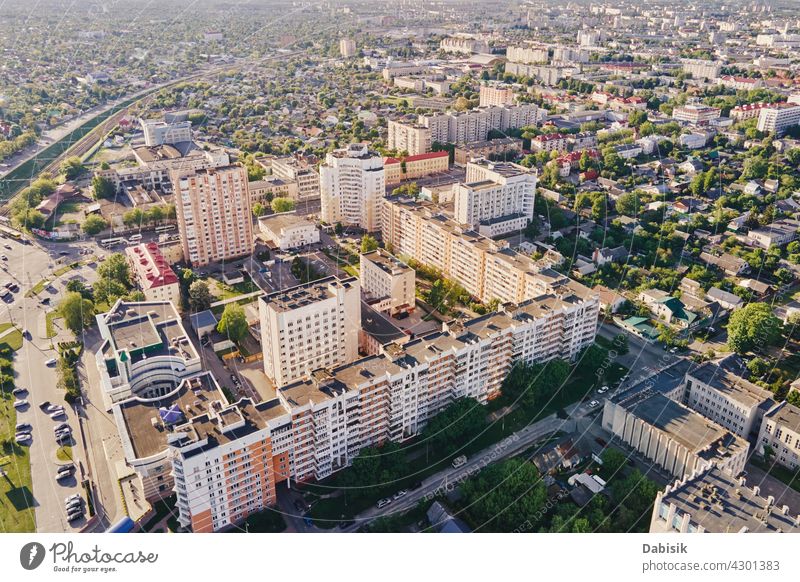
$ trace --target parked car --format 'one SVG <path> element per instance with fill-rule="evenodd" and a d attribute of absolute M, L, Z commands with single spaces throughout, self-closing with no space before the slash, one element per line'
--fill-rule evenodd
<path fill-rule="evenodd" d="M 24 393 L 27 392 L 27 389 L 23 387 L 17 387 L 12 390 L 12 394 L 16 396 Z"/>
<path fill-rule="evenodd" d="M 593 400 L 589 403 L 589 407 L 592 408 L 594 408 L 598 406 L 599 405 L 599 401 L 595 400 Z"/>
<path fill-rule="evenodd" d="M 70 427 L 68 423 L 64 422 L 62 422 L 54 427 L 54 432 L 57 432 L 64 429 L 69 429 Z"/>
<path fill-rule="evenodd" d="M 598 391 L 599 394 L 602 394 L 608 391 L 610 387 L 606 386 L 602 386 Z"/>
<path fill-rule="evenodd" d="M 25 399 L 20 399 L 22 400 L 16 400 L 14 403 L 14 407 L 17 409 L 23 408 L 28 406 L 29 402 Z"/>
<path fill-rule="evenodd" d="M 75 465 L 72 463 L 68 463 L 70 464 L 63 465 L 58 468 L 57 473 L 60 474 L 67 474 L 71 475 L 75 470 Z"/>
<path fill-rule="evenodd" d="M 65 410 L 64 409 L 60 409 L 49 413 L 50 418 L 54 420 L 56 420 L 66 416 Z"/>
<path fill-rule="evenodd" d="M 378 501 L 376 505 L 378 509 L 382 509 L 384 507 L 388 505 L 392 502 L 392 500 L 388 498 L 383 498 Z"/>
<path fill-rule="evenodd" d="M 44 401 L 39 405 L 40 409 L 46 412 L 51 405 L 51 404 L 48 400 Z"/>
<path fill-rule="evenodd" d="M 15 434 L 15 442 L 18 444 L 32 440 L 32 434 L 28 432 L 20 432 Z"/>
<path fill-rule="evenodd" d="M 598 437 L 594 439 L 600 446 L 605 447 L 607 446 L 607 442 L 603 439 L 599 437 Z"/>
<path fill-rule="evenodd" d="M 32 428 L 32 427 L 29 423 L 23 422 L 21 423 L 17 423 L 15 429 L 16 433 L 27 432 L 31 432 Z"/>
<path fill-rule="evenodd" d="M 467 462 L 467 457 L 464 455 L 460 455 L 462 456 L 457 457 L 452 461 L 452 465 L 454 468 L 458 468 L 462 466 Z"/>
<path fill-rule="evenodd" d="M 401 489 L 394 494 L 393 499 L 396 500 L 401 498 L 405 496 L 408 492 L 406 489 Z"/>
<path fill-rule="evenodd" d="M 71 513 L 68 513 L 67 516 L 68 522 L 70 522 L 74 521 L 83 517 L 83 513 L 82 509 Z"/>
<path fill-rule="evenodd" d="M 83 500 L 80 494 L 76 493 L 69 496 L 68 496 L 64 499 L 64 503 L 67 504 L 71 501 L 75 500 L 75 499 L 79 500 Z"/>
<path fill-rule="evenodd" d="M 55 366 L 57 362 L 55 358 L 50 358 L 52 359 L 48 359 L 45 363 L 46 366 L 50 367 Z"/>

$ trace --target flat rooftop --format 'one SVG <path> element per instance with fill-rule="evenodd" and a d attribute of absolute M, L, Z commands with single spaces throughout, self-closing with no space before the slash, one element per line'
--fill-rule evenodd
<path fill-rule="evenodd" d="M 380 248 L 361 255 L 361 260 L 367 260 L 381 269 L 388 274 L 398 274 L 409 271 L 413 271 L 413 269 L 396 257 L 385 250 Z"/>
<path fill-rule="evenodd" d="M 358 281 L 354 276 L 343 279 L 339 279 L 333 276 L 329 276 L 321 279 L 265 295 L 259 298 L 272 308 L 281 312 L 294 310 L 329 298 L 333 296 L 331 287 L 338 287 L 349 288 Z"/>
<path fill-rule="evenodd" d="M 797 407 L 787 402 L 783 402 L 780 406 L 774 408 L 769 412 L 765 414 L 765 416 L 791 430 L 796 432 L 800 432 L 800 408 Z"/>
<path fill-rule="evenodd" d="M 692 522 L 702 526 L 706 531 L 714 533 L 735 533 L 744 530 L 754 533 L 779 532 L 790 533 L 800 533 L 800 522 L 797 516 L 797 508 L 776 505 L 760 495 L 754 487 L 747 487 L 744 479 L 736 479 L 730 472 L 714 467 L 693 478 L 667 488 L 662 502 L 674 504 L 680 514 L 690 514 Z"/>
<path fill-rule="evenodd" d="M 389 343 L 408 338 L 404 331 L 398 327 L 386 317 L 368 305 L 365 301 L 361 301 L 361 326 L 363 331 L 374 338 L 381 344 Z"/>
<path fill-rule="evenodd" d="M 689 376 L 695 378 L 699 381 L 710 386 L 723 395 L 732 400 L 739 402 L 748 407 L 756 407 L 772 399 L 772 393 L 749 381 L 723 368 L 712 362 L 707 362 L 690 371 Z"/>

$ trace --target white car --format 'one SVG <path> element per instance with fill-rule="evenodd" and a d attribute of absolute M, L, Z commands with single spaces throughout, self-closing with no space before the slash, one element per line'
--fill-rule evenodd
<path fill-rule="evenodd" d="M 31 441 L 32 437 L 31 433 L 18 433 L 16 434 L 15 435 L 15 442 L 18 444 Z"/>
<path fill-rule="evenodd" d="M 383 498 L 377 502 L 377 508 L 380 509 L 388 505 L 392 502 L 392 500 L 388 498 Z"/>
<path fill-rule="evenodd" d="M 29 405 L 29 403 L 26 399 L 22 399 L 20 400 L 16 400 L 14 403 L 14 407 L 18 409 L 25 407 Z"/>
<path fill-rule="evenodd" d="M 599 401 L 595 400 L 593 400 L 589 403 L 589 407 L 592 408 L 594 408 L 598 406 L 599 405 Z"/>
<path fill-rule="evenodd" d="M 27 392 L 27 389 L 22 387 L 17 387 L 13 389 L 12 392 L 13 395 L 18 395 Z"/>
<path fill-rule="evenodd" d="M 610 387 L 606 386 L 602 386 L 598 391 L 599 394 L 602 394 L 608 391 Z"/>
<path fill-rule="evenodd" d="M 55 358 L 51 358 L 45 362 L 45 365 L 49 367 L 55 366 L 57 362 Z"/>
<path fill-rule="evenodd" d="M 60 409 L 49 413 L 50 418 L 54 420 L 58 419 L 65 416 L 65 411 L 64 409 Z"/>

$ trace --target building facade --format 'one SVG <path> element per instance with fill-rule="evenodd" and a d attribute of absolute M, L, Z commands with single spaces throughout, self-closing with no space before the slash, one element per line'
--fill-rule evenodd
<path fill-rule="evenodd" d="M 321 214 L 322 220 L 330 224 L 340 223 L 347 226 L 355 226 L 370 232 L 380 229 L 380 207 L 385 195 L 385 176 L 383 160 L 377 153 L 370 152 L 365 144 L 352 144 L 346 148 L 327 154 L 325 164 L 320 168 Z"/>
<path fill-rule="evenodd" d="M 362 254 L 360 258 L 360 268 L 359 277 L 362 293 L 369 304 L 378 311 L 385 312 L 393 316 L 403 312 L 409 313 L 415 309 L 415 271 L 407 265 L 383 249 L 377 249 L 371 252 Z"/>
<path fill-rule="evenodd" d="M 407 155 L 414 156 L 430 152 L 431 148 L 431 130 L 427 127 L 416 124 L 407 124 L 390 120 L 388 122 L 388 149 L 400 152 L 406 152 Z"/>
<path fill-rule="evenodd" d="M 193 266 L 202 266 L 211 263 L 240 257 L 251 254 L 253 250 L 253 220 L 246 168 L 239 166 L 228 166 L 218 168 L 201 170 L 189 173 L 178 171 L 173 172 L 173 182 L 175 190 L 177 218 L 184 259 Z"/>
<path fill-rule="evenodd" d="M 445 151 L 440 151 L 397 159 L 389 157 L 384 159 L 385 181 L 387 185 L 398 184 L 407 180 L 413 180 L 441 173 L 447 172 L 449 168 L 449 154 Z"/>
<path fill-rule="evenodd" d="M 144 294 L 147 301 L 161 301 L 170 302 L 174 305 L 180 305 L 180 287 L 178 278 L 163 256 L 156 243 L 145 243 L 126 247 L 125 252 L 132 276 L 137 286 Z"/>

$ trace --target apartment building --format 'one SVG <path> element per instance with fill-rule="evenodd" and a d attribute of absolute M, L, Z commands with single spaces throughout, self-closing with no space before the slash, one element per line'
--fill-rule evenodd
<path fill-rule="evenodd" d="M 176 144 L 186 142 L 191 142 L 192 138 L 191 125 L 191 121 L 176 121 L 171 123 L 161 120 L 150 120 L 140 119 L 140 125 L 143 132 L 146 146 L 151 147 L 169 144 Z"/>
<path fill-rule="evenodd" d="M 757 452 L 763 455 L 767 446 L 772 451 L 771 460 L 794 472 L 800 468 L 800 408 L 785 401 L 776 405 L 764 415 L 760 428 L 757 444 Z"/>
<path fill-rule="evenodd" d="M 749 446 L 746 440 L 723 428 L 688 408 L 653 390 L 646 389 L 632 394 L 625 392 L 614 398 L 605 401 L 601 426 L 660 468 L 677 478 L 681 479 L 713 466 L 739 474 L 744 468 Z"/>
<path fill-rule="evenodd" d="M 317 369 L 332 367 L 354 361 L 358 354 L 358 332 L 360 328 L 360 282 L 353 277 L 339 280 L 334 277 L 327 277 L 319 280 L 262 296 L 259 300 L 259 311 L 265 374 L 279 386 L 284 386 L 308 375 Z"/>
<path fill-rule="evenodd" d="M 180 287 L 178 278 L 163 256 L 156 243 L 145 243 L 133 246 L 128 246 L 125 251 L 132 277 L 136 285 L 144 294 L 147 301 L 157 301 L 170 302 L 174 305 L 180 305 Z"/>
<path fill-rule="evenodd" d="M 775 403 L 770 392 L 712 362 L 707 362 L 693 369 L 686 375 L 682 396 L 682 403 L 740 437 L 747 438 L 758 433 L 763 416 Z"/>
<path fill-rule="evenodd" d="M 747 234 L 747 242 L 752 246 L 768 249 L 774 246 L 782 246 L 797 239 L 800 228 L 800 221 L 787 218 L 777 220 L 766 226 L 749 230 Z"/>
<path fill-rule="evenodd" d="M 320 198 L 320 177 L 313 165 L 303 158 L 295 157 L 291 157 L 272 158 L 270 166 L 272 174 L 276 177 L 287 182 L 294 182 L 297 186 L 297 199 L 301 201 L 310 200 L 316 200 Z"/>
<path fill-rule="evenodd" d="M 298 200 L 298 186 L 296 182 L 292 181 L 286 181 L 280 178 L 273 176 L 266 176 L 265 179 L 248 182 L 248 188 L 251 204 L 260 203 L 267 206 L 273 198 L 280 197 L 291 198 L 289 199 Z"/>
<path fill-rule="evenodd" d="M 431 148 L 431 132 L 430 128 L 417 124 L 408 124 L 390 120 L 388 122 L 388 137 L 387 144 L 389 149 L 399 152 L 406 152 L 407 155 L 414 156 L 430 152 Z"/>
<path fill-rule="evenodd" d="M 757 125 L 758 132 L 759 131 L 781 135 L 786 132 L 789 128 L 800 125 L 800 105 L 787 104 L 777 105 L 760 109 Z"/>
<path fill-rule="evenodd" d="M 124 302 L 120 298 L 108 312 L 96 315 L 101 341 L 96 360 L 104 402 L 109 410 L 112 404 L 135 395 L 147 399 L 156 397 L 173 390 L 182 379 L 200 371 L 200 358 L 188 337 L 174 304 L 168 301 Z"/>
<path fill-rule="evenodd" d="M 391 244 L 396 255 L 412 257 L 422 263 L 440 270 L 444 276 L 459 282 L 468 293 L 486 303 L 493 299 L 517 304 L 543 294 L 565 290 L 596 302 L 596 297 L 585 287 L 554 272 L 543 263 L 537 262 L 508 248 L 507 243 L 489 239 L 436 212 L 436 207 L 430 204 L 395 197 L 387 199 L 384 205 L 382 233 L 384 243 Z M 574 287 L 562 286 L 566 280 Z"/>
<path fill-rule="evenodd" d="M 283 251 L 299 248 L 320 242 L 320 232 L 316 224 L 297 215 L 295 211 L 262 216 L 258 220 L 259 231 L 267 241 Z"/>
<path fill-rule="evenodd" d="M 540 152 L 542 151 L 549 152 L 553 151 L 564 152 L 568 151 L 569 141 L 568 136 L 557 133 L 553 133 L 549 134 L 544 134 L 534 137 L 531 141 L 531 149 Z"/>
<path fill-rule="evenodd" d="M 547 110 L 540 109 L 534 104 L 481 107 L 469 111 L 441 113 L 433 115 L 421 115 L 418 120 L 420 124 L 430 129 L 432 142 L 462 144 L 487 140 L 490 130 L 505 131 L 511 128 L 517 128 L 537 125 L 546 118 Z"/>
<path fill-rule="evenodd" d="M 467 163 L 466 183 L 456 185 L 454 189 L 454 216 L 456 221 L 478 231 L 482 235 L 492 237 L 523 229 L 533 217 L 537 175 L 528 169 L 513 163 L 480 161 Z"/>
<path fill-rule="evenodd" d="M 490 159 L 502 156 L 516 152 L 521 152 L 523 148 L 523 144 L 522 139 L 506 137 L 460 145 L 455 148 L 454 160 L 456 164 L 465 165 L 469 162 L 481 158 L 486 158 Z"/>
<path fill-rule="evenodd" d="M 503 84 L 481 84 L 479 92 L 479 105 L 482 107 L 499 106 L 512 105 L 515 100 L 515 95 L 511 86 Z"/>
<path fill-rule="evenodd" d="M 356 56 L 357 52 L 356 44 L 354 40 L 349 38 L 341 38 L 339 44 L 339 49 L 340 53 L 343 58 L 350 58 Z"/>
<path fill-rule="evenodd" d="M 691 74 L 694 79 L 708 79 L 710 80 L 718 78 L 721 67 L 720 63 L 712 61 L 697 59 L 681 59 L 681 67 L 684 72 Z"/>
<path fill-rule="evenodd" d="M 520 46 L 508 46 L 506 55 L 509 62 L 530 64 L 547 63 L 549 59 L 549 54 L 547 46 L 532 46 L 528 47 Z"/>
<path fill-rule="evenodd" d="M 729 117 L 734 120 L 739 121 L 754 118 L 758 118 L 762 109 L 769 108 L 776 106 L 777 104 L 758 102 L 760 103 L 755 103 L 736 106 L 730 110 Z"/>
<path fill-rule="evenodd" d="M 385 312 L 393 316 L 403 312 L 409 313 L 415 309 L 415 271 L 397 258 L 382 249 L 360 255 L 360 266 L 359 279 L 361 286 L 361 291 L 365 299 L 376 311 Z"/>
<path fill-rule="evenodd" d="M 489 47 L 485 40 L 478 39 L 466 36 L 445 37 L 440 43 L 440 49 L 449 53 L 461 53 L 465 54 L 476 53 L 489 53 Z"/>
<path fill-rule="evenodd" d="M 694 125 L 706 125 L 719 118 L 722 111 L 718 108 L 707 106 L 700 104 L 687 104 L 682 106 L 676 107 L 673 110 L 672 118 L 678 121 L 685 122 Z"/>
<path fill-rule="evenodd" d="M 788 505 L 778 507 L 773 496 L 764 497 L 758 485 L 748 487 L 745 477 L 738 477 L 731 471 L 712 466 L 685 477 L 666 487 L 664 491 L 657 494 L 653 509 L 649 533 L 800 533 L 800 516 L 791 514 Z"/>
<path fill-rule="evenodd" d="M 377 153 L 369 151 L 366 144 L 352 144 L 347 147 L 327 154 L 325 163 L 320 167 L 321 213 L 322 220 L 330 224 L 340 223 L 347 226 L 355 226 L 370 232 L 380 229 L 380 208 L 385 195 L 385 176 L 383 160 Z"/>
<path fill-rule="evenodd" d="M 194 267 L 249 255 L 253 250 L 253 225 L 250 195 L 248 189 L 247 170 L 241 166 L 227 166 L 190 172 L 173 171 L 172 179 L 174 185 L 178 224 L 184 259 Z"/>
<path fill-rule="evenodd" d="M 384 158 L 385 181 L 387 185 L 398 184 L 407 180 L 413 180 L 449 171 L 449 152 L 441 151 L 405 157 L 400 159 L 390 157 Z"/>

